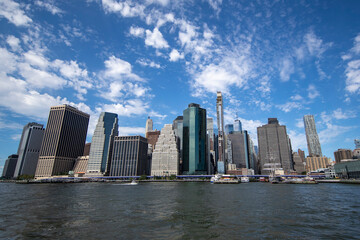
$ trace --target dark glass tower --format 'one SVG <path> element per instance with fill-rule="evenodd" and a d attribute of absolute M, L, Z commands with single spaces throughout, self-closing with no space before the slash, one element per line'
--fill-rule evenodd
<path fill-rule="evenodd" d="M 92 142 L 90 150 L 88 166 L 87 171 L 88 174 L 106 174 L 109 172 L 110 168 L 112 149 L 115 136 L 118 136 L 118 115 L 114 113 L 102 112 L 99 117 L 99 119 L 92 138 Z"/>
<path fill-rule="evenodd" d="M 89 119 L 89 115 L 75 108 L 68 105 L 61 105 L 59 106 L 51 107 L 47 124 L 42 143 L 38 162 L 36 170 L 35 177 L 47 177 L 62 174 L 66 174 L 73 169 L 74 163 L 77 157 L 83 155 Z"/>
<path fill-rule="evenodd" d="M 183 111 L 183 158 L 182 171 L 184 175 L 206 174 L 207 172 L 206 150 L 207 140 L 207 125 L 206 110 L 201 108 L 199 104 L 191 103 L 188 108 Z"/>
<path fill-rule="evenodd" d="M 45 129 L 44 129 L 42 124 L 32 122 L 27 124 L 24 126 L 18 149 L 18 159 L 16 167 L 14 174 L 14 177 L 17 177 L 21 175 L 33 175 L 34 177 L 39 157 L 39 154 Z"/>

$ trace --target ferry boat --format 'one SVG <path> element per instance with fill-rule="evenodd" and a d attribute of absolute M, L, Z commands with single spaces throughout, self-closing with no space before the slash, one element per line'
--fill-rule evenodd
<path fill-rule="evenodd" d="M 246 183 L 250 182 L 249 177 L 241 177 L 240 180 L 241 178 L 241 183 Z"/>
<path fill-rule="evenodd" d="M 216 174 L 215 176 L 211 177 L 210 182 L 210 183 L 215 184 L 236 184 L 240 183 L 239 179 L 233 177 L 229 177 L 231 176 L 229 175 Z"/>

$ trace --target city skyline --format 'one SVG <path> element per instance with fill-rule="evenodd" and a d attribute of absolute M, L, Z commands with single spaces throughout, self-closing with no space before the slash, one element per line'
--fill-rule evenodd
<path fill-rule="evenodd" d="M 30 122 L 46 123 L 50 107 L 68 103 L 91 115 L 86 142 L 90 143 L 100 112 L 113 112 L 119 115 L 119 135 L 144 135 L 146 118 L 150 116 L 154 122 L 154 129 L 161 129 L 163 125 L 171 123 L 193 101 L 207 110 L 207 117 L 213 118 L 216 129 L 216 91 L 222 91 L 224 104 L 224 124 L 232 124 L 237 117 L 241 120 L 243 129 L 248 131 L 257 146 L 256 128 L 265 124 L 268 118 L 277 117 L 281 125 L 286 125 L 293 149 L 301 148 L 308 155 L 305 131 L 302 121 L 304 115 L 314 115 L 323 155 L 334 159 L 334 151 L 341 148 L 354 149 L 354 139 L 360 139 L 358 123 L 360 83 L 359 75 L 360 41 L 360 3 L 356 1 L 283 2 L 279 3 L 265 1 L 260 4 L 243 1 L 147 1 L 140 3 L 133 1 L 122 3 L 113 0 L 99 1 L 54 2 L 43 0 L 25 3 L 19 1 L 3 0 L 0 4 L 0 59 L 4 64 L 0 69 L 0 172 L 8 156 L 16 152 L 24 125 Z"/>

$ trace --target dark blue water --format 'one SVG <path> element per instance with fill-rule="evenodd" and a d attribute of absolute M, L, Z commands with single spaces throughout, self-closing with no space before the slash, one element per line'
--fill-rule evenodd
<path fill-rule="evenodd" d="M 360 239 L 360 185 L 340 184 L 296 185 L 274 185 L 267 183 L 253 183 L 234 185 L 212 185 L 208 183 L 173 183 L 141 183 L 136 186 L 125 186 L 107 183 L 51 184 L 24 184 L 0 183 L 0 239 L 142 239 Z"/>

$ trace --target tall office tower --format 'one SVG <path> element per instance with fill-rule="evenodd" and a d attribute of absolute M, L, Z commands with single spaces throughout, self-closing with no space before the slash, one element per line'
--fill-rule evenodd
<path fill-rule="evenodd" d="M 234 128 L 233 124 L 226 124 L 225 127 L 225 135 L 227 135 L 233 132 L 234 132 Z"/>
<path fill-rule="evenodd" d="M 110 171 L 110 176 L 131 176 L 150 175 L 150 169 L 147 169 L 147 156 L 148 146 L 147 139 L 141 136 L 119 136 L 115 137 L 111 164 Z"/>
<path fill-rule="evenodd" d="M 207 145 L 206 123 L 207 123 L 206 113 L 206 109 L 201 109 L 199 104 L 191 103 L 188 108 L 183 111 L 183 156 L 182 171 L 184 175 L 205 174 L 207 173 L 207 157 L 206 153 Z"/>
<path fill-rule="evenodd" d="M 146 122 L 145 137 L 148 138 L 148 132 L 152 132 L 153 130 L 153 123 L 152 118 L 151 120 L 149 115 L 148 118 Z"/>
<path fill-rule="evenodd" d="M 160 134 L 160 131 L 155 130 L 147 132 L 147 140 L 149 145 L 151 145 L 152 150 L 155 148 L 158 138 Z"/>
<path fill-rule="evenodd" d="M 226 138 L 227 143 L 226 145 L 227 149 L 226 153 L 227 151 L 227 163 L 229 164 L 233 164 L 232 147 L 232 142 L 230 138 Z"/>
<path fill-rule="evenodd" d="M 360 139 L 355 139 L 354 141 L 355 145 L 355 149 L 360 149 Z"/>
<path fill-rule="evenodd" d="M 17 154 L 13 154 L 7 157 L 9 158 L 5 161 L 5 162 L 3 170 L 2 177 L 7 178 L 13 178 L 14 174 L 18 159 L 18 155 Z"/>
<path fill-rule="evenodd" d="M 159 138 L 152 156 L 151 176 L 162 176 L 179 175 L 179 151 L 177 145 L 177 140 L 173 129 L 171 124 L 165 124 L 161 131 Z"/>
<path fill-rule="evenodd" d="M 224 126 L 224 121 L 223 106 L 223 102 L 222 95 L 220 91 L 218 91 L 217 94 L 216 106 L 217 114 L 218 137 L 218 166 L 220 166 L 220 169 L 221 167 L 226 165 L 225 160 L 225 145 Z M 225 167 L 224 166 L 224 171 L 225 171 Z"/>
<path fill-rule="evenodd" d="M 14 174 L 14 177 L 17 177 L 21 175 L 30 175 L 34 176 L 38 162 L 40 149 L 45 130 L 42 124 L 34 123 L 29 123 L 24 126 L 23 130 L 18 149 L 18 159 Z"/>
<path fill-rule="evenodd" d="M 77 157 L 83 155 L 84 148 L 88 126 L 89 119 L 90 115 L 68 105 L 61 105 L 59 106 L 51 107 L 48 120 L 43 139 L 40 151 L 38 163 L 35 174 L 35 177 L 46 177 L 67 173 L 71 170 Z"/>
<path fill-rule="evenodd" d="M 289 173 L 293 170 L 292 151 L 289 143 L 289 139 L 286 130 L 286 126 L 279 125 L 277 118 L 269 118 L 267 124 L 257 128 L 258 140 L 259 153 L 260 169 L 262 174 L 267 174 L 272 169 L 268 169 L 263 165 L 268 164 L 274 166 L 280 166 L 286 172 L 284 173 Z"/>
<path fill-rule="evenodd" d="M 90 150 L 87 172 L 88 175 L 106 175 L 109 173 L 111 162 L 112 149 L 113 145 L 114 137 L 118 135 L 118 115 L 114 113 L 102 112 L 99 117 L 94 133 L 92 137 L 92 142 Z"/>
<path fill-rule="evenodd" d="M 250 136 L 250 134 L 248 138 L 249 142 L 249 146 L 250 162 L 250 168 L 254 170 L 254 174 L 258 174 L 258 160 L 257 153 L 255 149 L 256 146 L 254 144 Z"/>
<path fill-rule="evenodd" d="M 347 149 L 338 149 L 338 150 L 334 152 L 335 161 L 336 163 L 340 163 L 342 161 L 340 160 L 351 159 L 353 158 L 353 154 L 351 150 Z"/>
<path fill-rule="evenodd" d="M 321 146 L 320 143 L 318 135 L 316 129 L 316 127 L 313 115 L 306 115 L 303 117 L 305 129 L 307 142 L 308 148 L 309 156 L 322 156 Z"/>
<path fill-rule="evenodd" d="M 300 157 L 303 163 L 304 162 L 305 164 L 305 152 L 300 149 L 298 149 L 298 154 Z"/>
<path fill-rule="evenodd" d="M 234 132 L 238 132 L 242 131 L 242 125 L 240 120 L 239 119 L 235 119 L 233 126 L 233 130 Z"/>
<path fill-rule="evenodd" d="M 86 143 L 84 147 L 84 151 L 83 156 L 89 156 L 90 153 L 91 143 Z"/>
<path fill-rule="evenodd" d="M 211 174 L 215 173 L 216 171 L 215 167 L 216 165 L 215 161 L 216 157 L 215 146 L 215 138 L 214 129 L 213 118 L 207 118 L 207 135 L 208 139 L 207 143 L 208 159 L 208 173 Z"/>
<path fill-rule="evenodd" d="M 306 160 L 306 172 L 309 173 L 313 171 L 315 171 L 321 168 L 327 168 L 330 164 L 330 159 L 326 157 L 320 156 L 322 157 L 307 157 Z"/>
<path fill-rule="evenodd" d="M 179 152 L 179 170 L 180 172 L 181 171 L 182 167 L 182 162 L 183 144 L 183 116 L 178 116 L 173 122 L 173 128 L 175 135 L 177 139 L 177 144 Z M 181 173 L 179 172 L 179 173 L 180 175 Z"/>
<path fill-rule="evenodd" d="M 297 174 L 301 175 L 305 173 L 303 172 L 306 172 L 305 165 L 305 163 L 303 162 L 301 158 L 297 152 L 293 152 L 294 169 L 295 170 Z"/>
<path fill-rule="evenodd" d="M 247 131 L 243 131 L 239 132 L 234 132 L 230 134 L 229 134 L 228 138 L 231 139 L 232 147 L 232 151 L 233 163 L 237 165 L 235 166 L 240 169 L 241 168 L 246 168 L 250 169 L 251 167 L 251 159 L 249 141 L 249 136 Z"/>

